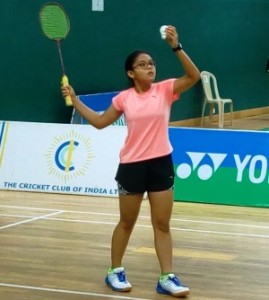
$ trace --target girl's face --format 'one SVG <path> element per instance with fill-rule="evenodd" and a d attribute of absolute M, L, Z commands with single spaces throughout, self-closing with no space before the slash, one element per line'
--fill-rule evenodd
<path fill-rule="evenodd" d="M 132 69 L 133 70 L 128 71 L 128 76 L 134 80 L 134 84 L 135 82 L 146 83 L 151 83 L 155 80 L 156 74 L 156 67 L 155 63 L 151 57 L 150 55 L 143 53 L 137 56 L 133 64 Z"/>

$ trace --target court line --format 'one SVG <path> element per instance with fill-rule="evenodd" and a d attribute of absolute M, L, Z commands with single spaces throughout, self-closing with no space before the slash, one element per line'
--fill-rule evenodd
<path fill-rule="evenodd" d="M 219 225 L 232 226 L 243 227 L 256 228 L 265 229 L 269 229 L 269 226 L 255 225 L 246 224 L 238 223 L 230 223 L 222 222 L 204 221 L 193 220 L 185 219 L 179 219 L 171 218 L 171 221 L 177 221 L 189 223 L 207 224 L 212 225 Z"/>
<path fill-rule="evenodd" d="M 186 229 L 176 228 L 172 227 L 169 229 L 179 231 L 196 232 L 207 234 L 227 235 L 234 236 L 242 237 L 257 238 L 262 238 L 269 239 L 269 235 L 256 234 L 252 234 L 236 233 L 232 232 L 218 231 L 200 230 Z"/>
<path fill-rule="evenodd" d="M 247 234 L 232 233 L 226 232 L 220 232 L 200 230 L 185 229 L 173 227 L 171 227 L 171 230 L 180 231 L 203 232 L 201 233 L 212 233 L 228 235 L 236 235 L 252 237 L 265 238 L 269 238 L 269 236 L 267 235 L 257 235 L 251 234 L 253 235 Z M 115 225 L 118 223 L 112 222 L 106 222 L 83 220 L 67 219 L 53 218 L 47 217 L 43 219 L 64 222 L 85 223 L 95 224 L 106 225 Z M 4 214 L 0 214 L 0 216 L 8 217 L 25 218 L 31 218 L 31 216 L 16 215 Z M 152 226 L 150 225 L 144 225 L 136 224 L 136 226 L 141 227 L 148 228 L 152 228 Z M 63 213 L 67 211 L 62 211 L 62 213 Z M 268 228 L 266 227 L 260 227 L 263 228 Z M 222 224 L 225 225 L 225 223 Z"/>
<path fill-rule="evenodd" d="M 116 222 L 106 222 L 75 219 L 59 218 L 51 218 L 51 216 L 56 215 L 62 213 L 86 213 L 84 212 L 78 211 L 61 210 L 50 214 L 16 223 L 0 227 L 0 230 L 3 229 L 21 224 L 41 219 L 51 220 L 64 222 L 83 223 L 93 224 L 108 225 L 116 225 Z M 238 233 L 223 231 L 215 231 L 195 229 L 186 229 L 175 227 L 171 227 L 171 230 L 191 232 L 207 234 L 211 234 L 226 235 L 242 237 L 257 238 L 262 238 L 269 239 L 269 235 L 253 234 Z M 36 210 L 52 210 L 50 209 L 34 208 L 30 207 L 8 206 L 1 206 L 4 207 L 25 209 Z M 90 214 L 97 215 L 116 216 L 120 216 L 117 214 L 113 214 L 97 213 L 85 212 Z M 136 224 L 137 227 L 147 228 L 151 228 L 151 225 L 144 225 Z M 194 223 L 199 222 L 203 224 L 207 224 L 211 222 L 201 221 L 195 221 L 194 219 Z M 145 218 L 149 219 L 149 216 L 141 216 L 138 218 Z M 233 226 L 240 226 L 246 224 L 233 224 Z M 222 223 L 222 225 L 226 225 L 226 223 Z M 232 224 L 228 223 L 229 227 Z M 249 227 L 253 227 L 250 224 Z M 179 218 L 175 220 L 180 220 Z M 256 229 L 255 225 L 254 226 Z"/>
<path fill-rule="evenodd" d="M 251 234 L 237 233 L 221 231 L 211 231 L 207 230 L 191 229 L 187 229 L 175 227 L 170 227 L 171 230 L 180 231 L 192 232 L 208 234 L 227 235 L 243 237 L 260 238 L 264 238 L 269 239 L 269 235 Z M 61 221 L 65 222 L 84 223 L 94 224 L 105 225 L 117 225 L 117 222 L 104 222 L 98 221 L 80 220 L 55 218 L 47 218 L 48 220 Z M 138 227 L 145 228 L 152 228 L 152 225 L 146 225 L 137 224 L 134 226 Z"/>
<path fill-rule="evenodd" d="M 64 211 L 56 211 L 56 212 L 48 214 L 33 218 L 19 222 L 14 223 L 10 224 L 0 227 L 0 230 L 5 229 L 19 225 L 31 222 L 38 220 L 44 219 L 48 219 L 51 216 L 59 214 L 63 212 Z"/>
<path fill-rule="evenodd" d="M 116 226 L 117 222 L 113 222 L 93 221 L 87 220 L 60 218 L 51 218 L 52 215 L 68 212 L 63 210 L 57 212 L 28 220 L 16 223 L 14 225 L 12 224 L 1 227 L 0 226 L 0 230 L 3 229 L 25 223 L 33 221 L 40 219 L 44 219 L 49 220 L 61 222 L 82 223 L 92 224 L 107 225 L 112 225 Z M 175 227 L 170 227 L 171 230 L 180 231 L 199 233 L 208 234 L 226 235 L 229 236 L 246 237 L 253 238 L 262 238 L 269 239 L 269 235 L 253 234 L 238 233 L 222 231 L 212 231 L 208 230 L 192 229 L 187 229 Z M 147 228 L 152 228 L 152 226 L 150 225 L 146 225 L 136 224 L 136 227 Z"/>
<path fill-rule="evenodd" d="M 126 296 L 112 295 L 102 294 L 87 292 L 70 290 L 62 289 L 51 288 L 37 287 L 33 286 L 21 285 L 5 283 L 0 283 L 0 286 L 5 287 L 15 288 L 19 289 L 32 290 L 40 291 L 57 293 L 66 294 L 89 296 L 92 296 L 102 298 L 107 298 L 111 299 L 111 298 L 115 299 L 134 300 L 151 300 L 151 299 L 131 297 Z"/>
<path fill-rule="evenodd" d="M 236 233 L 223 231 L 211 231 L 207 230 L 191 229 L 187 229 L 175 227 L 170 227 L 171 230 L 180 231 L 192 232 L 199 233 L 210 234 L 227 235 L 243 237 L 260 238 L 264 238 L 269 239 L 269 235 L 255 234 Z M 105 222 L 95 221 L 75 220 L 79 223 L 86 223 L 104 225 L 117 225 L 117 222 Z M 47 218 L 48 220 L 65 221 L 73 222 L 73 220 L 72 219 L 68 219 L 52 218 Z M 138 227 L 145 228 L 152 228 L 152 225 L 146 225 L 137 224 L 134 226 Z"/>
<path fill-rule="evenodd" d="M 57 210 L 58 211 L 60 210 L 58 209 L 50 209 L 44 208 L 28 207 L 24 206 L 8 205 L 0 205 L 0 207 L 7 208 L 15 208 L 25 210 L 38 210 L 49 211 L 53 211 L 53 212 Z"/>
<path fill-rule="evenodd" d="M 27 218 L 31 218 L 34 216 L 26 215 L 22 215 L 8 214 L 0 214 L 0 216 L 4 217 L 8 217 L 21 218 L 25 218 L 23 219 Z"/>
<path fill-rule="evenodd" d="M 259 229 L 269 229 L 269 226 L 253 225 L 250 224 L 234 223 L 219 222 L 205 221 L 194 220 L 175 218 L 171 218 L 171 222 L 172 221 L 184 222 L 189 223 L 208 224 L 213 225 L 220 225 L 238 227 L 261 228 Z M 62 212 L 70 213 L 83 214 L 97 215 L 104 216 L 113 216 L 117 217 L 121 216 L 119 214 L 90 212 L 81 211 L 67 210 L 62 210 Z M 35 208 L 31 207 L 19 206 L 4 205 L 0 205 L 0 207 L 7 208 L 16 208 L 24 210 L 38 210 L 43 211 L 41 210 L 48 211 L 55 211 L 56 209 L 39 208 L 35 207 Z M 140 214 L 139 219 L 150 219 L 150 217 L 141 215 Z"/>

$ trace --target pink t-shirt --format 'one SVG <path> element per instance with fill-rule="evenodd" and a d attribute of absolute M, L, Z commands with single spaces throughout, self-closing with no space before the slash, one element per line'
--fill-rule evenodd
<path fill-rule="evenodd" d="M 141 94 L 136 92 L 134 88 L 129 89 L 121 92 L 111 100 L 116 110 L 123 112 L 125 117 L 128 129 L 127 137 L 120 153 L 120 163 L 126 163 L 135 162 L 154 158 L 167 155 L 172 152 L 172 147 L 169 140 L 168 131 L 168 127 L 172 103 L 179 98 L 179 94 L 173 95 L 173 89 L 174 79 L 169 79 L 157 83 L 153 83 L 149 91 Z"/>

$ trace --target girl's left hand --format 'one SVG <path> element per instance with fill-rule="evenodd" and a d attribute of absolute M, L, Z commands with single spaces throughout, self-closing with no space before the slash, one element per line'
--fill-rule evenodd
<path fill-rule="evenodd" d="M 170 25 L 168 25 L 168 27 L 166 29 L 166 39 L 171 48 L 174 48 L 178 46 L 179 41 L 177 32 L 175 27 Z"/>

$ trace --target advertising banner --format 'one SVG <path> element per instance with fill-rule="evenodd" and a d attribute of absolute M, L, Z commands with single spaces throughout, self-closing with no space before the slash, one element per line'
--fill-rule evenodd
<path fill-rule="evenodd" d="M 28 122 L 0 122 L 0 189 L 72 194 L 116 197 L 118 192 L 114 178 L 119 162 L 119 153 L 124 141 L 127 131 L 125 126 L 110 126 L 102 130 L 98 130 L 89 125 L 32 123 Z M 249 206 L 269 207 L 269 132 L 210 129 L 200 129 L 169 127 L 169 134 L 173 149 L 173 157 L 175 173 L 175 201 L 183 201 Z"/>
<path fill-rule="evenodd" d="M 119 152 L 126 134 L 126 127 L 121 127 L 111 126 L 101 131 L 96 129 L 91 126 L 62 124 L 54 124 L 19 122 L 0 122 L 0 189 L 61 193 L 65 193 L 89 195 L 94 195 L 117 196 L 116 183 L 114 179 L 119 161 Z"/>
<path fill-rule="evenodd" d="M 208 203 L 231 204 L 246 206 L 258 206 L 269 207 L 269 132 L 260 131 L 241 131 L 237 130 L 172 128 L 169 131 L 171 141 L 174 149 L 173 154 L 174 166 L 176 175 L 175 180 L 175 199 L 179 200 L 201 202 Z"/>

